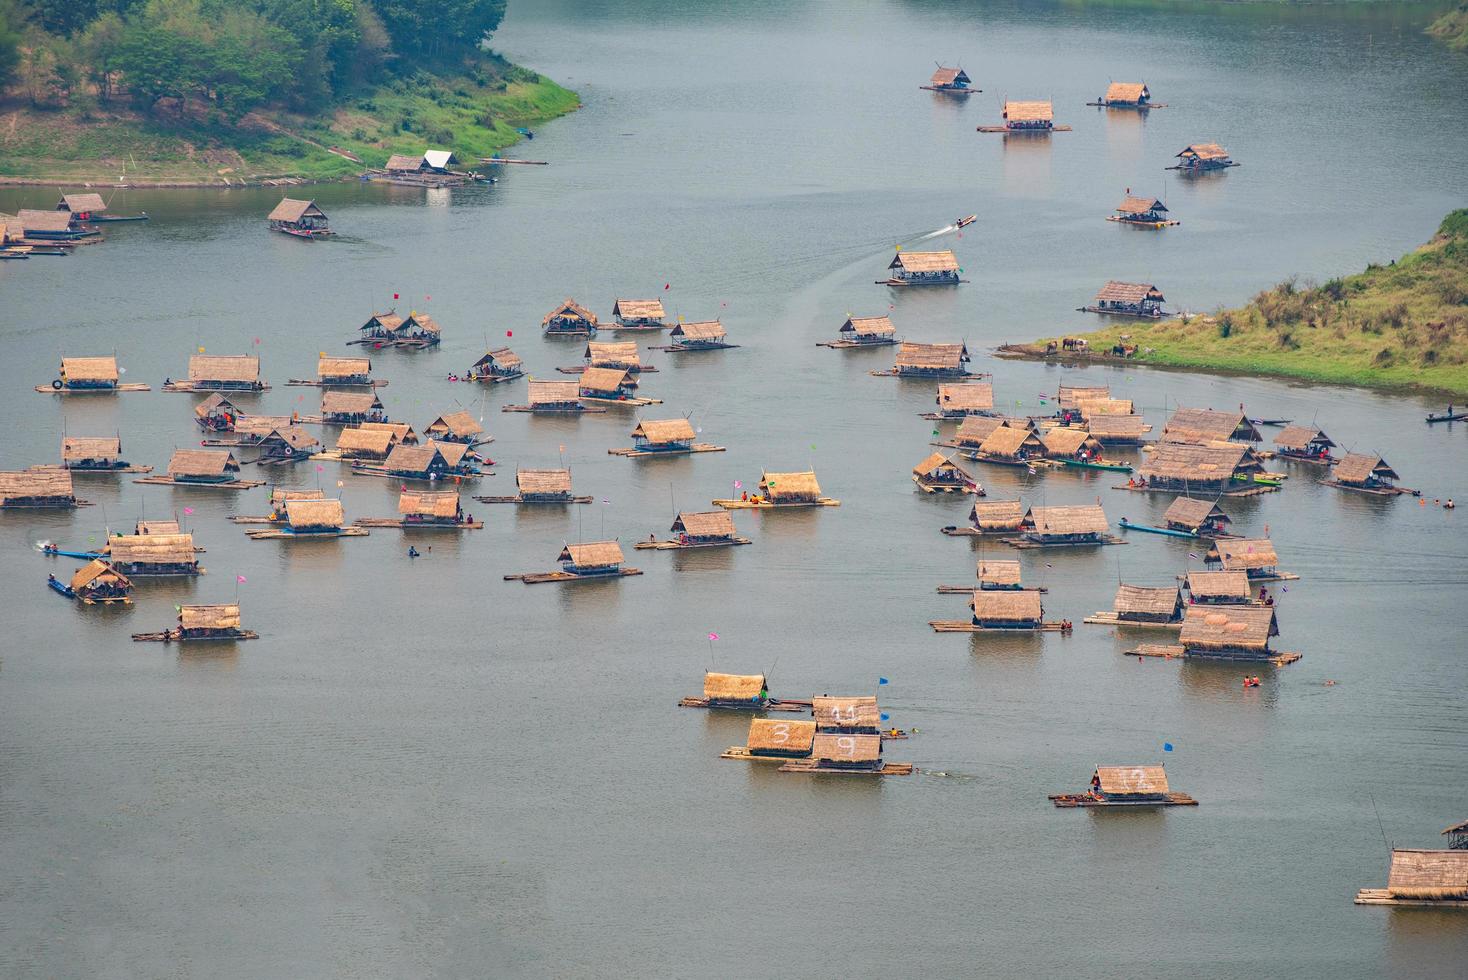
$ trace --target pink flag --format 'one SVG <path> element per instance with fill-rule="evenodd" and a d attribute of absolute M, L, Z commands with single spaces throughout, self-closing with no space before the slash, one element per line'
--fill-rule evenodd
<path fill-rule="evenodd" d="M 237 575 L 237 582 L 242 584 L 246 582 L 246 577 L 242 575 Z"/>
<path fill-rule="evenodd" d="M 317 473 L 318 472 L 322 472 L 324 471 L 324 467 L 320 465 L 319 464 L 316 468 Z"/>
<path fill-rule="evenodd" d="M 192 515 L 194 512 L 193 508 L 185 507 L 183 511 L 185 515 Z"/>
<path fill-rule="evenodd" d="M 709 640 L 714 641 L 720 639 L 717 633 L 710 632 L 708 635 Z"/>

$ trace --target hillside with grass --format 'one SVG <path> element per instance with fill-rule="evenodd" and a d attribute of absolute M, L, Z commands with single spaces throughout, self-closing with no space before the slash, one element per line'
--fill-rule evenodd
<path fill-rule="evenodd" d="M 503 0 L 74 0 L 60 6 L 45 0 L 0 0 L 0 181 L 75 183 L 79 181 L 178 184 L 238 183 L 272 178 L 335 179 L 381 165 L 394 153 L 417 154 L 428 148 L 452 149 L 470 164 L 520 140 L 520 132 L 578 107 L 576 94 L 495 54 L 487 44 L 505 9 Z"/>
<path fill-rule="evenodd" d="M 1428 29 L 1429 34 L 1444 41 L 1452 48 L 1459 51 L 1468 51 L 1468 4 L 1461 4 L 1457 8 L 1442 15 Z"/>
<path fill-rule="evenodd" d="M 1310 380 L 1368 386 L 1420 387 L 1468 395 L 1468 208 L 1449 213 L 1430 242 L 1387 265 L 1372 264 L 1363 272 L 1314 286 L 1289 279 L 1255 296 L 1245 307 L 1159 323 L 1128 321 L 1084 335 L 1095 358 L 1108 359 L 1115 345 L 1138 348 L 1129 362 L 1295 377 Z M 1049 339 L 1011 351 L 1041 357 Z"/>

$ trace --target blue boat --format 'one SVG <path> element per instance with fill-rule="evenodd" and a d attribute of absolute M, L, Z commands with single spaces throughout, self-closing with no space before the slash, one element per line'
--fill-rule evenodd
<path fill-rule="evenodd" d="M 1199 535 L 1187 532 L 1170 529 L 1132 524 L 1125 517 L 1118 521 L 1118 526 L 1124 530 L 1136 530 L 1151 533 L 1191 539 L 1198 538 Z"/>
<path fill-rule="evenodd" d="M 42 553 L 49 556 L 55 556 L 66 557 L 90 560 L 104 557 L 101 552 L 84 552 L 65 550 L 57 548 L 53 546 L 47 545 L 42 548 Z"/>
<path fill-rule="evenodd" d="M 53 576 L 48 576 L 47 585 L 54 591 L 66 598 L 71 599 L 76 599 L 76 594 L 72 588 L 58 580 Z"/>

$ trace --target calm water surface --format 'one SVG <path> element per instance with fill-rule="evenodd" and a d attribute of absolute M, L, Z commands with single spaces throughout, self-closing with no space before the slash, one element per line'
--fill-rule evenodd
<path fill-rule="evenodd" d="M 485 418 L 498 471 L 474 492 L 512 493 L 513 468 L 567 462 L 595 505 L 562 511 L 469 505 L 486 530 L 415 541 L 433 553 L 410 562 L 400 531 L 309 545 L 250 541 L 225 515 L 263 510 L 264 490 L 232 497 L 93 478 L 78 482 L 90 508 L 0 518 L 5 637 L 0 650 L 0 973 L 7 976 L 998 975 L 1401 977 L 1459 975 L 1468 949 L 1468 917 L 1353 907 L 1353 891 L 1385 880 L 1383 832 L 1400 846 L 1437 846 L 1437 831 L 1468 814 L 1462 608 L 1468 547 L 1460 521 L 1430 498 L 1468 495 L 1468 432 L 1420 422 L 1436 400 L 1132 368 L 1070 370 L 990 359 L 994 345 L 1091 323 L 1073 310 L 1108 277 L 1152 281 L 1186 309 L 1238 302 L 1288 273 L 1321 279 L 1394 257 L 1427 238 L 1468 187 L 1468 62 L 1421 37 L 1422 11 L 1161 11 L 1049 4 L 516 2 L 496 44 L 579 91 L 586 105 L 516 152 L 553 165 L 515 170 L 499 186 L 444 193 L 346 184 L 313 190 L 343 237 L 316 246 L 265 233 L 276 191 L 119 193 L 118 210 L 148 209 L 155 221 L 109 229 L 106 245 L 0 268 L 0 466 L 54 460 L 61 434 L 121 434 L 128 458 L 157 465 L 197 439 L 185 394 L 56 399 L 29 390 L 54 376 L 58 355 L 117 352 L 131 382 L 183 375 L 190 351 L 258 352 L 273 390 L 247 402 L 265 413 L 315 409 L 317 392 L 283 385 L 345 342 L 373 308 L 429 309 L 446 330 L 439 352 L 373 355 L 389 413 L 419 426 L 460 405 Z M 1280 595 L 1282 646 L 1306 657 L 1244 692 L 1237 667 L 1128 660 L 1131 637 L 1080 625 L 1072 636 L 934 636 L 925 621 L 963 613 L 935 584 L 971 580 L 978 545 L 937 532 L 964 519 L 968 502 L 915 496 L 907 472 L 929 450 L 931 386 L 870 377 L 892 354 L 818 349 L 848 314 L 889 312 L 907 338 L 967 341 L 1004 405 L 1035 414 L 1060 382 L 1109 384 L 1159 427 L 1177 403 L 1315 421 L 1346 447 L 1379 451 L 1430 504 L 1342 495 L 1295 467 L 1285 491 L 1227 505 L 1239 528 L 1270 532 L 1296 582 Z M 605 454 L 628 441 L 632 411 L 560 421 L 501 412 L 525 386 L 483 391 L 443 380 L 493 344 L 509 342 L 539 377 L 580 359 L 581 347 L 540 340 L 539 317 L 569 294 L 607 315 L 614 296 L 656 295 L 689 320 L 720 316 L 741 349 L 683 360 L 651 353 L 650 418 L 686 414 L 728 453 L 641 464 Z M 810 779 L 716 758 L 743 737 L 748 720 L 675 709 L 709 668 L 771 672 L 777 695 L 879 691 L 894 722 L 922 733 L 888 752 L 923 772 L 897 780 Z M 42 586 L 75 566 L 34 553 L 39 539 L 84 546 L 138 518 L 178 513 L 194 530 L 209 574 L 193 582 L 148 582 L 121 612 L 68 607 Z M 1019 556 L 1051 615 L 1075 620 L 1109 606 L 1117 581 L 1162 585 L 1193 562 L 1190 542 L 1136 534 L 1126 547 Z M 841 509 L 735 518 L 754 546 L 711 553 L 631 553 L 631 543 L 770 469 L 810 467 Z M 1162 761 L 1175 785 L 1203 801 L 1196 810 L 1117 814 L 1053 810 L 1045 794 L 1083 788 L 1094 764 Z M 979 469 L 991 496 L 1055 504 L 1103 501 L 1110 518 L 1157 519 L 1168 502 L 1110 491 L 1115 475 Z M 969 286 L 900 295 L 877 285 L 893 245 L 973 211 L 980 222 L 932 244 L 958 250 Z M 169 624 L 176 603 L 232 600 L 262 640 L 201 651 L 130 643 L 128 634 Z M 619 536 L 645 577 L 566 588 L 525 588 L 502 574 L 552 568 L 563 541 Z M 1032 142 L 978 134 L 1005 98 L 1051 98 L 1071 132 Z M 282 479 L 341 491 L 349 517 L 393 514 L 396 486 L 307 463 Z M 1143 235 L 1101 220 L 1126 190 L 1166 196 L 1182 227 Z M 1162 170 L 1187 142 L 1220 139 L 1244 165 L 1216 179 L 1184 184 Z M 1110 79 L 1144 78 L 1170 107 L 1143 118 L 1085 108 Z M 918 90 L 936 60 L 961 60 L 984 93 L 957 104 Z M 0 192 L 0 210 L 52 204 L 51 190 Z"/>

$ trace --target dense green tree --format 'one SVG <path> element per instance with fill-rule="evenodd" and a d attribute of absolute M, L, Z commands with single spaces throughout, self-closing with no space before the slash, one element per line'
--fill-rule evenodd
<path fill-rule="evenodd" d="M 96 86 L 100 99 L 105 102 L 110 100 L 113 93 L 114 77 L 120 69 L 119 55 L 126 27 L 121 17 L 116 12 L 106 12 L 90 23 L 77 39 L 77 48 L 88 76 Z"/>
<path fill-rule="evenodd" d="M 490 36 L 503 18 L 506 0 L 377 0 L 375 5 L 392 38 L 394 47 L 401 54 L 413 53 L 434 56 L 448 55 L 473 49 Z"/>
<path fill-rule="evenodd" d="M 6 84 L 11 77 L 19 61 L 19 48 L 21 37 L 19 30 L 21 18 L 13 3 L 4 0 L 0 0 L 0 86 Z"/>

